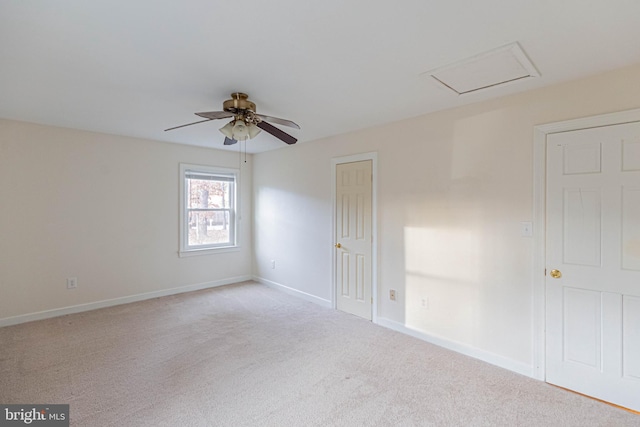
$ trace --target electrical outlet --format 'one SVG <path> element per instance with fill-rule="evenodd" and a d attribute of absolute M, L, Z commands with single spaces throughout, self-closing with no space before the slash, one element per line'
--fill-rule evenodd
<path fill-rule="evenodd" d="M 390 300 L 395 301 L 396 299 L 396 290 L 393 290 L 393 289 L 389 291 L 389 296 Z"/>
<path fill-rule="evenodd" d="M 532 222 L 521 222 L 521 236 L 524 237 L 532 237 L 533 235 Z"/>
<path fill-rule="evenodd" d="M 275 269 L 276 267 L 276 261 L 274 260 L 272 260 L 270 261 L 271 269 Z"/>
<path fill-rule="evenodd" d="M 425 297 L 421 299 L 421 305 L 422 309 L 427 310 L 429 309 L 429 298 L 427 297 Z"/>
<path fill-rule="evenodd" d="M 67 278 L 67 289 L 76 289 L 78 285 L 78 279 L 75 277 L 69 277 L 71 278 Z"/>

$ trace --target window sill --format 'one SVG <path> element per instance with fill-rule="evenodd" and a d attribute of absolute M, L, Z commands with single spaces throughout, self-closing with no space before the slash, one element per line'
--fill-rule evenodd
<path fill-rule="evenodd" d="M 182 250 L 178 252 L 180 258 L 187 257 L 207 255 L 211 255 L 221 253 L 236 252 L 240 251 L 240 246 L 230 246 L 228 247 L 210 248 L 200 249 Z"/>

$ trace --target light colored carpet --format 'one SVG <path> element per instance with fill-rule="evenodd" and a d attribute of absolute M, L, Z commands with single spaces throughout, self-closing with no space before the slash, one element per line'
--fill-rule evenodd
<path fill-rule="evenodd" d="M 249 282 L 8 327 L 0 328 L 0 403 L 70 403 L 72 426 L 639 426 L 640 417 L 441 348 L 341 312 L 326 309 L 255 283 Z"/>

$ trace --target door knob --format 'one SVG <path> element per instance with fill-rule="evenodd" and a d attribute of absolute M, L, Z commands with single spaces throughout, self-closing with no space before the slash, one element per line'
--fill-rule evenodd
<path fill-rule="evenodd" d="M 552 269 L 550 273 L 551 277 L 557 279 L 562 277 L 562 272 L 556 269 Z"/>
<path fill-rule="evenodd" d="M 336 243 L 335 246 L 336 248 L 340 249 L 342 247 L 341 243 Z"/>

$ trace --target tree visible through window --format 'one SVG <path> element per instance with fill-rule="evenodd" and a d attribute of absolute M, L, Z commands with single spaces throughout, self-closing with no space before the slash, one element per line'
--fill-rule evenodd
<path fill-rule="evenodd" d="M 235 201 L 236 195 L 235 191 L 236 179 L 235 174 L 219 172 L 208 168 L 184 167 L 182 175 L 184 179 L 183 215 L 183 251 L 202 249 L 235 246 Z"/>

